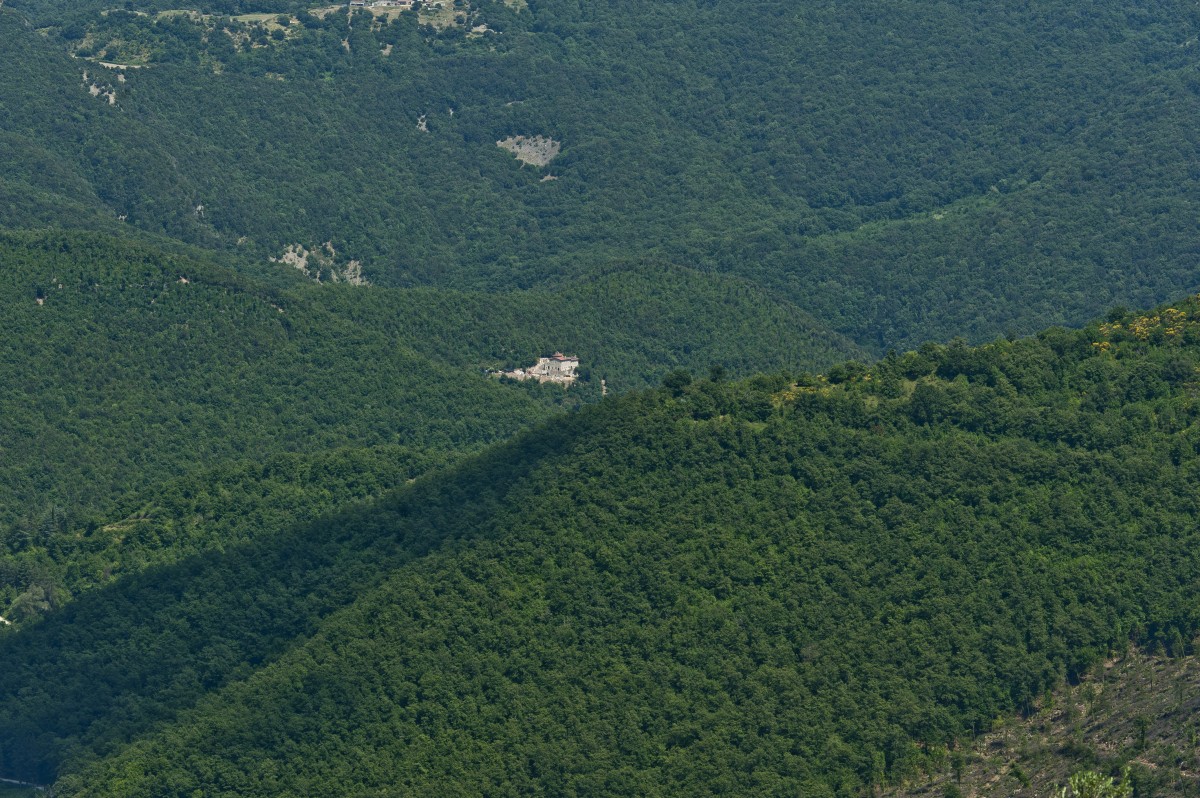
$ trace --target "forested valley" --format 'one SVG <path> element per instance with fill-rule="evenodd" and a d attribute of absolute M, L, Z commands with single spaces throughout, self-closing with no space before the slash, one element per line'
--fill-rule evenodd
<path fill-rule="evenodd" d="M 466 2 L 402 14 L 229 0 L 180 9 L 162 0 L 131 0 L 127 9 L 58 0 L 10 0 L 0 11 L 5 78 L 0 87 L 0 153 L 12 167 L 0 179 L 0 224 L 19 227 L 54 225 L 167 236 L 257 266 L 296 247 L 332 253 L 325 282 L 353 263 L 372 284 L 503 291 L 550 286 L 620 263 L 648 260 L 751 281 L 877 356 L 960 335 L 973 343 L 1062 323 L 1081 324 L 1117 304 L 1147 308 L 1196 288 L 1192 205 L 1197 201 L 1196 8 L 1188 4 L 1050 3 L 898 3 L 660 2 Z M 496 143 L 520 136 L 553 140 L 561 148 L 549 162 L 522 162 Z"/>
<path fill-rule="evenodd" d="M 0 776 L 16 796 L 280 796 L 286 795 L 805 796 L 1054 794 L 1072 772 L 1123 796 L 1200 795 L 1193 660 L 1200 623 L 1196 480 L 1200 475 L 1200 285 L 1195 208 L 1200 206 L 1200 10 L 1186 3 L 779 2 L 775 0 L 422 0 L 355 7 L 283 0 L 2 0 L 0 17 Z M 554 352 L 579 360 L 566 384 L 512 378 Z M 1087 727 L 1063 702 L 1109 715 Z"/>

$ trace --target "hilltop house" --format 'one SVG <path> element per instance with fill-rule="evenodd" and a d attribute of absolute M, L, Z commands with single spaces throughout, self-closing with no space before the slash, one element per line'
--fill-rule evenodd
<path fill-rule="evenodd" d="M 541 383 L 549 382 L 561 384 L 566 388 L 575 382 L 580 361 L 578 357 L 573 355 L 565 355 L 561 352 L 555 352 L 552 356 L 539 358 L 536 364 L 526 369 L 516 369 L 512 371 L 499 372 L 497 376 L 505 376 L 522 380 L 536 380 Z"/>

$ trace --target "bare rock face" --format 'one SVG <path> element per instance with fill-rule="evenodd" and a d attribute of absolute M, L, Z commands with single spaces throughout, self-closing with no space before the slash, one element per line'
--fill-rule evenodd
<path fill-rule="evenodd" d="M 337 253 L 331 242 L 327 242 L 320 248 L 309 250 L 299 243 L 289 245 L 280 257 L 270 257 L 271 262 L 282 263 L 297 269 L 316 282 L 344 282 L 354 285 L 371 285 L 362 270 L 361 263 L 354 259 L 343 265 L 337 263 Z"/>
<path fill-rule="evenodd" d="M 497 146 L 513 153 L 517 159 L 525 163 L 539 167 L 546 166 L 561 152 L 561 142 L 545 136 L 513 136 L 496 142 Z"/>

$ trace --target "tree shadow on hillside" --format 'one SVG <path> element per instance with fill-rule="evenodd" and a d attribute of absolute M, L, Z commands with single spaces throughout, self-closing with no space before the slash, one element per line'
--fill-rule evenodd
<path fill-rule="evenodd" d="M 64 765 L 104 755 L 191 707 L 206 693 L 248 676 L 309 637 L 328 614 L 349 605 L 398 567 L 458 539 L 486 534 L 489 516 L 514 486 L 545 460 L 566 453 L 586 427 L 603 421 L 593 412 L 569 418 L 522 435 L 442 474 L 423 480 L 383 500 L 223 551 L 207 552 L 174 565 L 156 568 L 84 595 L 34 626 L 0 637 L 0 775 L 45 784 L 53 782 Z"/>

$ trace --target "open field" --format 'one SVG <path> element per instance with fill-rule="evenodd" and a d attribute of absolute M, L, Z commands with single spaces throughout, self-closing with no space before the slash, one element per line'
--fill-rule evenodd
<path fill-rule="evenodd" d="M 295 17 L 285 13 L 254 13 L 250 14 L 236 15 L 229 18 L 245 24 L 262 24 L 270 30 L 287 28 L 297 23 Z M 193 10 L 183 9 L 172 9 L 158 12 L 157 16 L 160 18 L 185 15 L 194 19 L 207 21 L 218 17 L 220 15 L 204 14 Z M 326 9 L 316 9 L 313 13 L 319 15 L 343 8 L 343 5 Z M 285 16 L 288 20 L 288 25 L 280 24 L 279 19 Z"/>
<path fill-rule="evenodd" d="M 458 24 L 465 24 L 467 17 L 466 12 L 460 9 L 456 10 L 451 0 L 436 0 L 423 6 L 420 11 L 420 23 L 431 25 L 440 30 L 444 30 Z"/>

